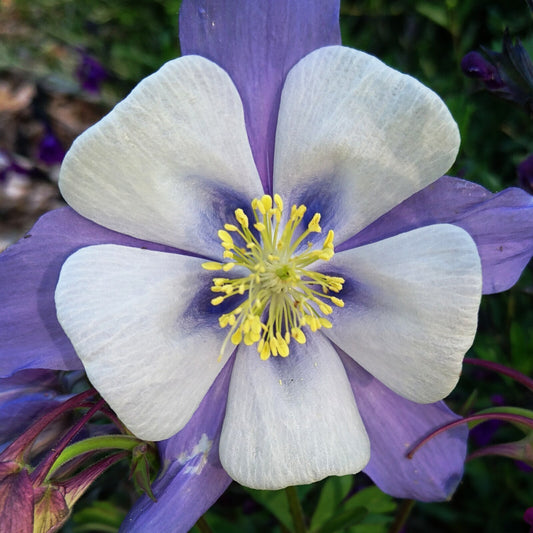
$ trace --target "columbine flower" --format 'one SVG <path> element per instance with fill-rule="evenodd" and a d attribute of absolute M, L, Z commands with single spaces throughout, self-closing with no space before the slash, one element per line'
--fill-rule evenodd
<path fill-rule="evenodd" d="M 135 436 L 148 440 L 163 440 L 181 431 L 222 369 L 236 351 L 220 444 L 220 462 L 232 478 L 252 488 L 274 489 L 360 471 L 367 464 L 371 450 L 338 349 L 349 356 L 396 393 L 412 401 L 429 404 L 445 397 L 457 383 L 463 356 L 474 338 L 481 287 L 481 273 L 476 245 L 465 231 L 452 225 L 433 225 L 360 247 L 334 252 L 334 238 L 342 243 L 396 205 L 443 174 L 455 159 L 459 142 L 456 125 L 440 99 L 423 85 L 361 52 L 334 45 L 311 52 L 291 69 L 282 89 L 273 165 L 273 197 L 264 194 L 247 139 L 241 100 L 231 79 L 219 66 L 197 55 L 175 59 L 142 83 L 104 119 L 76 140 L 61 169 L 60 188 L 67 202 L 82 215 L 113 230 L 174 248 L 163 252 L 113 245 L 89 246 L 73 254 L 63 266 L 56 293 L 57 316 L 84 365 L 89 379 Z"/>
<path fill-rule="evenodd" d="M 457 417 L 441 403 L 415 403 L 442 397 L 454 386 L 463 353 L 473 334 L 478 294 L 477 251 L 481 258 L 484 294 L 512 287 L 533 253 L 532 199 L 514 188 L 495 195 L 474 184 L 452 178 L 435 179 L 453 162 L 458 142 L 456 128 L 442 102 L 429 90 L 364 54 L 334 46 L 340 44 L 337 3 L 321 1 L 285 3 L 200 1 L 183 1 L 179 30 L 183 53 L 197 55 L 172 62 L 144 82 L 102 122 L 80 139 L 67 158 L 61 182 L 69 201 L 94 223 L 68 208 L 45 215 L 22 241 L 0 256 L 1 337 L 4 347 L 0 370 L 5 376 L 21 368 L 80 369 L 80 362 L 56 319 L 53 295 L 64 263 L 57 293 L 61 318 L 98 386 L 135 432 L 158 439 L 183 429 L 159 445 L 163 470 L 153 488 L 158 503 L 141 497 L 124 524 L 125 531 L 188 530 L 232 481 L 218 460 L 240 481 L 255 486 L 275 486 L 360 469 L 368 458 L 367 432 L 372 451 L 365 471 L 386 493 L 429 501 L 448 498 L 460 479 L 465 453 L 465 428 L 440 434 L 408 460 L 405 452 L 424 435 Z M 244 264 L 253 262 L 291 284 L 292 292 L 306 292 L 300 284 L 315 275 L 344 280 L 338 293 L 315 284 L 316 297 L 333 296 L 343 302 L 328 314 L 308 297 L 322 328 L 314 332 L 307 317 L 298 333 L 274 327 L 268 340 L 282 336 L 290 353 L 262 360 L 258 343 L 234 345 L 228 334 L 242 316 L 234 308 L 251 300 L 252 280 L 237 294 L 214 306 L 217 283 L 212 278 L 246 279 L 255 273 Z M 277 193 L 283 203 L 278 232 L 285 228 L 293 205 L 308 208 L 292 236 L 294 242 L 319 212 L 321 233 L 311 232 L 292 255 L 334 253 L 302 267 L 303 274 L 281 264 L 281 277 L 269 267 L 280 259 L 269 258 L 262 239 L 255 249 L 258 255 L 237 261 L 224 255 L 227 231 L 237 246 L 251 251 L 228 224 L 245 233 L 240 221 L 248 219 L 251 236 L 260 237 L 251 203 L 261 213 L 265 192 L 279 210 Z M 289 313 L 290 294 L 273 308 Z M 221 271 L 206 270 L 202 263 L 220 262 Z M 465 316 L 466 324 L 456 328 L 456 311 Z M 223 327 L 218 320 L 227 313 L 236 316 Z M 438 360 L 438 367 L 428 364 L 436 354 L 450 356 Z M 288 237 L 280 243 L 284 251 L 292 244 Z M 302 310 L 300 295 L 292 307 Z M 267 313 L 258 319 L 268 326 Z M 439 292 L 441 303 L 430 299 Z"/>

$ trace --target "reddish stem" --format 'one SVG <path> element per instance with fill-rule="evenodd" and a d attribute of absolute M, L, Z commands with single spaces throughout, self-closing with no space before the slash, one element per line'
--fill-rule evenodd
<path fill-rule="evenodd" d="M 417 450 L 434 437 L 448 430 L 470 421 L 483 420 L 502 420 L 521 423 L 530 427 L 533 429 L 533 419 L 524 416 L 505 413 L 491 413 L 487 414 L 472 415 L 449 423 L 442 426 L 424 438 L 413 447 L 407 454 L 407 458 L 412 459 Z"/>
<path fill-rule="evenodd" d="M 129 451 L 120 451 L 107 456 L 85 469 L 69 480 L 59 483 L 58 484 L 63 486 L 69 499 L 69 506 L 71 506 L 103 472 L 116 463 L 129 456 Z"/>
<path fill-rule="evenodd" d="M 31 445 L 42 431 L 57 418 L 63 414 L 77 407 L 81 404 L 88 398 L 97 394 L 96 389 L 92 388 L 70 398 L 54 409 L 42 416 L 35 424 L 30 427 L 21 435 L 10 444 L 0 455 L 0 461 L 13 460 L 20 462 L 24 462 L 24 454 L 29 451 Z"/>
<path fill-rule="evenodd" d="M 466 460 L 469 461 L 481 457 L 491 455 L 497 455 L 507 457 L 513 459 L 520 460 L 513 451 L 517 444 L 518 443 L 504 443 L 490 446 L 477 450 L 473 452 L 468 456 Z"/>
<path fill-rule="evenodd" d="M 88 411 L 61 439 L 57 446 L 53 448 L 51 453 L 44 459 L 32 473 L 31 478 L 34 486 L 39 486 L 44 480 L 49 470 L 61 453 L 71 441 L 88 422 L 92 417 L 103 405 L 105 403 L 103 399 L 99 399 Z"/>
<path fill-rule="evenodd" d="M 482 367 L 489 370 L 500 373 L 507 376 L 520 383 L 526 387 L 533 392 L 533 379 L 532 379 L 517 371 L 504 365 L 497 363 L 483 360 L 479 359 L 469 358 L 465 358 L 464 361 L 466 363 Z"/>

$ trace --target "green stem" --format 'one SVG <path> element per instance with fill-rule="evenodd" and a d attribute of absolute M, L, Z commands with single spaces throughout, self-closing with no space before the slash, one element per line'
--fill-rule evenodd
<path fill-rule="evenodd" d="M 49 470 L 46 478 L 47 480 L 62 466 L 69 461 L 79 456 L 90 452 L 107 450 L 111 449 L 115 449 L 131 451 L 138 445 L 143 442 L 135 437 L 127 435 L 106 435 L 88 438 L 77 442 L 65 448 L 58 456 Z"/>
<path fill-rule="evenodd" d="M 196 524 L 196 526 L 199 530 L 202 533 L 212 533 L 212 531 L 210 527 L 204 517 L 200 517 Z"/>
<path fill-rule="evenodd" d="M 287 496 L 289 507 L 293 522 L 294 528 L 294 533 L 307 533 L 307 529 L 305 524 L 305 520 L 303 512 L 298 496 L 297 491 L 295 486 L 288 486 L 285 490 Z"/>
<path fill-rule="evenodd" d="M 399 533 L 405 525 L 414 506 L 416 502 L 415 500 L 403 500 L 399 508 L 394 521 L 389 529 L 389 533 Z"/>

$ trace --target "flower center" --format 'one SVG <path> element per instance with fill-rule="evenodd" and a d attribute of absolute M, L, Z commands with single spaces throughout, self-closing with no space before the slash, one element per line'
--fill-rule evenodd
<path fill-rule="evenodd" d="M 242 342 L 247 345 L 257 344 L 258 351 L 262 359 L 266 360 L 272 355 L 286 357 L 289 353 L 291 338 L 302 345 L 307 340 L 302 328 L 306 326 L 313 332 L 323 327 L 331 328 L 333 324 L 324 316 L 333 312 L 330 303 L 343 308 L 344 302 L 328 292 L 338 293 L 346 280 L 306 269 L 316 261 L 329 261 L 334 254 L 333 231 L 329 230 L 321 249 L 313 250 L 313 244 L 309 241 L 305 247 L 300 246 L 310 233 L 321 233 L 320 214 L 316 212 L 305 230 L 298 236 L 296 231 L 307 209 L 304 205 L 293 205 L 287 222 L 282 228 L 283 201 L 277 193 L 273 198 L 268 195 L 253 200 L 251 204 L 255 220 L 253 224 L 254 232 L 250 229 L 249 219 L 242 209 L 235 210 L 235 218 L 238 225 L 226 224 L 217 232 L 224 250 L 223 257 L 231 261 L 225 263 L 207 262 L 202 265 L 206 270 L 227 272 L 237 265 L 245 268 L 251 273 L 245 277 L 235 278 L 215 277 L 210 291 L 220 294 L 211 300 L 212 305 L 219 305 L 230 297 L 245 296 L 235 308 L 219 317 L 219 326 L 230 328 L 220 352 L 220 358 L 229 340 L 236 346 Z"/>

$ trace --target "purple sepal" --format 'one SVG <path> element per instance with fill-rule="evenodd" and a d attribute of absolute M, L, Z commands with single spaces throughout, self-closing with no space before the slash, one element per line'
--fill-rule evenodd
<path fill-rule="evenodd" d="M 43 215 L 23 239 L 0 254 L 0 343 L 2 350 L 0 357 L 0 377 L 6 377 L 20 370 L 32 368 L 67 370 L 81 369 L 82 365 L 57 320 L 54 299 L 54 294 L 60 270 L 66 258 L 79 248 L 95 244 L 112 243 L 172 252 L 177 250 L 143 241 L 111 231 L 84 218 L 69 208 L 62 208 Z"/>
<path fill-rule="evenodd" d="M 162 471 L 152 487 L 156 502 L 144 495 L 136 503 L 122 525 L 120 531 L 131 533 L 143 533 L 147 531 L 171 531 L 178 533 L 189 531 L 206 510 L 213 504 L 226 489 L 232 481 L 220 464 L 218 452 L 220 433 L 224 416 L 229 384 L 234 358 L 231 358 L 221 372 L 187 425 L 175 436 L 159 444 Z"/>
<path fill-rule="evenodd" d="M 287 73 L 297 61 L 315 49 L 325 46 L 340 44 L 339 17 L 339 2 L 335 0 L 315 0 L 299 1 L 273 0 L 266 2 L 251 2 L 247 0 L 184 0 L 180 12 L 180 40 L 182 53 L 201 55 L 215 62 L 230 74 L 242 98 L 248 134 L 254 158 L 266 192 L 270 193 L 272 189 L 272 172 L 275 134 L 281 89 Z"/>
<path fill-rule="evenodd" d="M 9 378 L 0 379 L 0 446 L 24 431 L 35 419 L 64 401 L 67 397 L 60 394 L 61 386 L 56 372 L 44 370 L 25 370 L 15 374 Z"/>
<path fill-rule="evenodd" d="M 509 188 L 499 193 L 492 193 L 480 185 L 456 178 L 444 176 L 431 185 L 420 191 L 380 218 L 357 235 L 336 247 L 336 252 L 376 241 L 420 227 L 440 223 L 450 223 L 465 229 L 475 241 L 481 258 L 483 279 L 483 294 L 491 294 L 506 290 L 514 285 L 533 254 L 533 198 L 519 188 Z"/>
<path fill-rule="evenodd" d="M 370 439 L 371 447 L 370 461 L 363 471 L 370 476 L 380 489 L 390 495 L 401 498 L 409 498 L 427 502 L 447 500 L 451 497 L 462 477 L 468 432 L 466 424 L 445 432 L 428 442 L 409 459 L 405 456 L 419 440 L 444 424 L 459 419 L 443 402 L 428 404 L 418 404 L 400 397 L 374 378 L 347 356 L 340 353 L 352 386 L 357 405 Z"/>
<path fill-rule="evenodd" d="M 70 515 L 70 510 L 65 500 L 64 490 L 49 484 L 34 488 L 33 500 L 34 506 L 34 531 L 53 532 L 60 530 L 61 526 L 67 521 Z"/>

